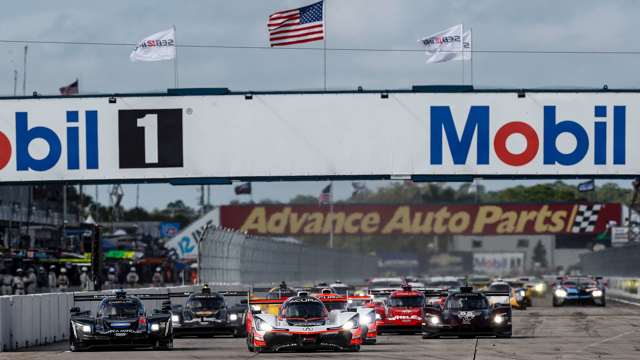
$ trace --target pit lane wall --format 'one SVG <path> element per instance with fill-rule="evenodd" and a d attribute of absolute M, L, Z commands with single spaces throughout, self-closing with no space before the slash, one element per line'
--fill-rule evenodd
<path fill-rule="evenodd" d="M 75 306 L 79 307 L 82 311 L 90 310 L 94 315 L 98 301 L 74 303 L 74 293 L 50 293 L 41 294 L 14 296 L 0 296 L 0 352 L 14 351 L 19 349 L 67 340 L 69 335 L 70 309 Z M 188 291 L 192 290 L 193 286 L 179 286 L 177 287 L 126 289 L 128 293 L 163 294 Z M 142 300 L 148 313 L 152 313 L 154 309 L 161 309 L 162 300 Z M 214 283 L 210 285 L 219 290 L 234 289 L 242 289 L 247 288 L 240 285 Z M 114 290 L 107 290 L 100 292 L 83 292 L 82 295 L 93 294 L 112 294 Z M 173 298 L 172 303 L 183 303 L 185 299 Z"/>
<path fill-rule="evenodd" d="M 624 246 L 608 248 L 601 251 L 587 253 L 580 256 L 580 266 L 583 273 L 604 276 L 629 277 L 636 278 L 640 278 L 640 268 L 638 265 L 638 259 L 640 259 L 640 244 L 632 244 Z"/>
<path fill-rule="evenodd" d="M 218 228 L 207 232 L 205 239 L 200 244 L 200 265 L 201 281 L 252 284 L 277 281 L 300 282 L 339 280 L 347 282 L 371 277 L 377 274 L 377 257 L 347 251 L 307 246 L 294 239 L 286 238 L 281 239 L 248 235 L 237 231 Z"/>

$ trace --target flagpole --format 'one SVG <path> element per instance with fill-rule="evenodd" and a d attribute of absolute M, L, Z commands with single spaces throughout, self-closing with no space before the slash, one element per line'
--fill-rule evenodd
<path fill-rule="evenodd" d="M 326 7 L 325 7 L 327 0 L 323 0 L 323 25 L 324 29 L 323 46 L 323 83 L 324 91 L 327 91 L 327 55 L 326 48 L 327 50 L 326 44 L 328 32 L 327 34 L 327 26 Z"/>
<path fill-rule="evenodd" d="M 470 57 L 470 66 L 471 64 L 470 73 L 471 83 L 472 87 L 474 84 L 473 67 L 473 60 L 474 56 L 473 49 L 473 31 L 471 27 L 470 29 L 470 52 L 471 50 Z"/>
<path fill-rule="evenodd" d="M 334 225 L 335 223 L 333 215 L 333 183 L 331 180 L 330 185 L 330 196 L 329 200 L 330 204 L 330 211 L 329 218 L 331 221 L 330 235 L 329 242 L 329 248 L 333 250 L 334 240 Z"/>
<path fill-rule="evenodd" d="M 177 88 L 179 87 L 178 66 L 178 53 L 177 38 L 177 34 L 175 25 L 173 25 L 174 33 L 174 40 L 175 44 L 176 52 L 173 63 L 174 63 L 174 87 Z"/>
<path fill-rule="evenodd" d="M 464 86 L 465 82 L 465 72 L 464 45 L 464 26 L 462 26 L 461 37 L 460 41 L 461 47 L 461 53 L 462 73 L 462 83 Z"/>

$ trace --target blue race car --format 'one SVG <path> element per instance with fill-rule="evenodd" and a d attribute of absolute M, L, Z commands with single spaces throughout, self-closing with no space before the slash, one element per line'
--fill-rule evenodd
<path fill-rule="evenodd" d="M 553 306 L 556 307 L 568 304 L 593 305 L 602 306 L 606 306 L 606 288 L 598 280 L 590 277 L 566 277 L 559 278 L 553 288 Z"/>

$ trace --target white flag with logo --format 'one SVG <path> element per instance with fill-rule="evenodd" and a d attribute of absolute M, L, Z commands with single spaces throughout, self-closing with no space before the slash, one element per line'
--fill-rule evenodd
<path fill-rule="evenodd" d="M 130 55 L 131 61 L 155 61 L 170 60 L 175 58 L 176 54 L 175 27 L 167 30 L 156 33 L 147 37 L 140 41 Z"/>
<path fill-rule="evenodd" d="M 471 33 L 471 29 L 463 34 L 463 56 L 462 60 L 471 60 L 472 55 L 471 48 L 472 50 L 471 44 L 472 38 Z"/>
<path fill-rule="evenodd" d="M 437 63 L 455 60 L 463 60 L 464 56 L 463 51 L 463 25 L 459 24 L 443 31 L 431 35 L 418 41 L 420 41 L 425 47 L 427 58 L 427 63 Z"/>

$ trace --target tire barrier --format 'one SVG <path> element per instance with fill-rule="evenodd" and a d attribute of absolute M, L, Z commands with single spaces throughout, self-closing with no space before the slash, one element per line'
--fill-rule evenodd
<path fill-rule="evenodd" d="M 291 240 L 246 235 L 238 232 L 221 229 L 213 229 L 207 233 L 206 238 L 200 243 L 200 266 L 201 280 L 205 282 L 231 282 L 249 284 L 288 281 L 305 282 L 343 280 L 341 281 L 361 280 L 375 275 L 377 271 L 377 258 L 373 256 L 363 255 L 347 251 L 307 246 Z"/>

